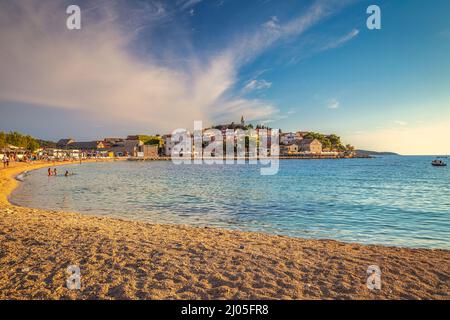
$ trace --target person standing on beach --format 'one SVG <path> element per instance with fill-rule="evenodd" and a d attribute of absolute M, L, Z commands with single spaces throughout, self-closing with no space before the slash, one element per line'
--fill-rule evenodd
<path fill-rule="evenodd" d="M 4 168 L 6 168 L 6 156 L 5 154 L 2 160 Z"/>
<path fill-rule="evenodd" d="M 5 164 L 6 162 L 6 167 L 9 167 L 9 163 L 10 161 L 8 156 L 6 154 L 4 157 Z"/>

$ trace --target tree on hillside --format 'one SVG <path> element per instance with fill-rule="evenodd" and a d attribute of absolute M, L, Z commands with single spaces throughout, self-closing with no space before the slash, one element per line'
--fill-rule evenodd
<path fill-rule="evenodd" d="M 355 147 L 349 144 L 348 143 L 345 147 L 347 151 L 355 151 Z"/>
<path fill-rule="evenodd" d="M 331 141 L 324 135 L 319 133 L 313 132 L 309 132 L 303 137 L 306 139 L 316 139 L 322 143 L 322 148 L 325 150 L 331 150 L 332 146 Z"/>
<path fill-rule="evenodd" d="M 325 135 L 320 133 L 310 132 L 304 136 L 304 138 L 309 139 L 316 139 L 320 141 L 324 150 L 337 151 L 346 151 L 346 147 L 342 144 L 341 139 L 340 137 L 335 134 Z"/>
<path fill-rule="evenodd" d="M 34 151 L 40 147 L 40 145 L 38 141 L 29 135 L 25 135 L 21 134 L 18 132 L 14 131 L 9 133 L 0 132 L 0 147 L 4 148 L 8 145 L 12 145 L 18 147 L 23 148 L 27 150 Z"/>
<path fill-rule="evenodd" d="M 344 145 L 342 144 L 341 139 L 340 137 L 334 134 L 332 134 L 326 137 L 330 140 L 332 147 L 333 150 L 341 151 L 345 151 L 346 149 Z"/>
<path fill-rule="evenodd" d="M 139 140 L 143 142 L 146 145 L 159 145 L 159 147 L 163 147 L 164 142 L 163 141 L 162 137 L 157 135 L 156 136 L 144 135 L 138 135 Z"/>
<path fill-rule="evenodd" d="M 4 132 L 0 132 L 0 148 L 2 148 L 6 147 L 6 134 Z"/>
<path fill-rule="evenodd" d="M 149 139 L 146 143 L 145 141 L 145 145 L 157 145 L 161 147 L 163 143 L 163 140 L 160 138 L 154 137 L 156 138 Z"/>
<path fill-rule="evenodd" d="M 327 136 L 328 139 L 334 147 L 339 145 L 341 144 L 340 137 L 334 134 L 330 134 L 332 135 Z"/>
<path fill-rule="evenodd" d="M 38 141 L 32 137 L 28 135 L 25 138 L 25 149 L 33 152 L 40 148 L 40 145 Z"/>

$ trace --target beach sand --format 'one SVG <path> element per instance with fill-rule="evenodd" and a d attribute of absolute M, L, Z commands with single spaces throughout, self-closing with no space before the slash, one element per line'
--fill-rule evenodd
<path fill-rule="evenodd" d="M 309 240 L 255 233 L 229 231 L 217 229 L 159 225 L 77 214 L 17 207 L 10 204 L 6 198 L 18 184 L 13 177 L 23 171 L 49 166 L 49 164 L 15 164 L 12 168 L 0 170 L 0 299 L 450 299 L 450 251 L 401 248 L 350 244 L 327 240 Z M 371 264 L 381 267 L 382 290 L 369 290 L 366 285 L 366 270 Z M 66 286 L 68 265 L 78 265 L 81 272 L 81 290 L 69 290 Z"/>

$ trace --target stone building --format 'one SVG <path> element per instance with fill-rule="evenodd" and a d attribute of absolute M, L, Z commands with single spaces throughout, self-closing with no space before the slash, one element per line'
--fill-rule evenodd
<path fill-rule="evenodd" d="M 322 144 L 319 140 L 315 139 L 304 139 L 300 141 L 299 146 L 299 151 L 305 153 L 317 154 L 321 154 L 322 152 Z"/>

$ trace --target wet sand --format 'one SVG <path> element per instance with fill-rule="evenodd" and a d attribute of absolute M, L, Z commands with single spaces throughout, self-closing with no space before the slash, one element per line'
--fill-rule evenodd
<path fill-rule="evenodd" d="M 18 184 L 14 177 L 25 170 L 48 167 L 48 164 L 14 164 L 10 169 L 0 169 L 0 299 L 450 299 L 450 250 L 412 249 L 344 243 L 328 240 L 307 240 L 258 233 L 240 232 L 209 228 L 196 228 L 178 225 L 160 225 L 78 214 L 18 207 L 9 203 L 7 197 Z M 369 290 L 366 285 L 366 270 L 371 264 L 381 267 L 381 290 Z M 78 265 L 81 272 L 81 290 L 69 290 L 66 286 L 68 265 Z"/>

